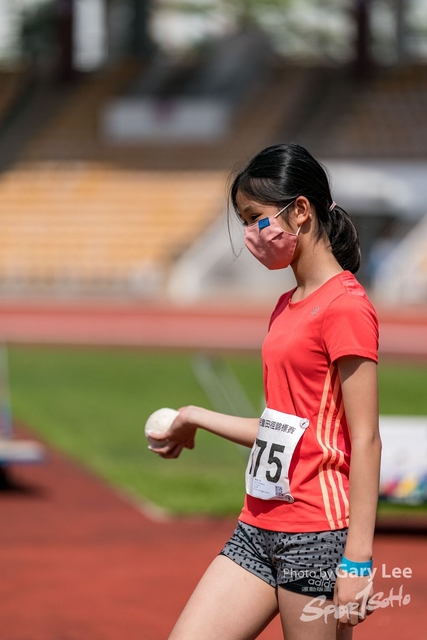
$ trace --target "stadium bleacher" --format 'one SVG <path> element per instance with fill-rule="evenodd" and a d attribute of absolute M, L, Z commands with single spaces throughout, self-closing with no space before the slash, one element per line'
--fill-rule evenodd
<path fill-rule="evenodd" d="M 374 75 L 363 83 L 359 83 L 329 72 L 330 81 L 325 90 L 315 113 L 303 132 L 303 143 L 308 144 L 315 154 L 325 157 L 360 158 L 424 159 L 427 153 L 427 122 L 425 115 L 427 108 L 427 66 L 419 64 L 409 64 L 399 67 L 377 69 Z"/>
<path fill-rule="evenodd" d="M 225 175 L 219 172 L 130 172 L 109 166 L 90 163 L 70 165 L 47 163 L 20 166 L 0 178 L 1 221 L 2 231 L 0 239 L 0 287 L 5 292 L 22 291 L 44 293 L 109 293 L 114 292 L 148 294 L 160 283 L 163 268 L 195 239 L 222 207 L 221 197 Z"/>
<path fill-rule="evenodd" d="M 0 290 L 4 293 L 27 295 L 33 293 L 53 294 L 112 293 L 150 295 L 159 289 L 167 271 L 177 258 L 204 233 L 213 220 L 224 211 L 226 176 L 238 160 L 244 162 L 262 147 L 280 140 L 297 139 L 319 158 L 422 158 L 427 152 L 427 69 L 419 64 L 380 70 L 362 86 L 340 71 L 299 67 L 270 60 L 268 70 L 233 96 L 232 122 L 228 134 L 212 141 L 177 141 L 167 144 L 157 144 L 153 141 L 136 144 L 113 143 L 103 136 L 101 114 L 110 99 L 135 93 L 178 91 L 178 77 L 193 93 L 197 86 L 207 91 L 202 71 L 193 60 L 182 62 L 182 67 L 159 75 L 153 85 L 153 74 L 138 62 L 125 62 L 70 87 L 55 113 L 19 154 L 18 161 L 0 175 L 1 218 L 3 231 L 0 241 Z M 212 83 L 212 93 L 218 93 L 218 84 Z"/>
<path fill-rule="evenodd" d="M 111 96 L 120 95 L 141 73 L 141 66 L 134 63 L 123 63 L 118 67 L 77 85 L 47 126 L 29 142 L 16 163 L 0 176 L 1 222 L 3 231 L 0 241 L 0 291 L 13 295 L 78 295 L 87 293 L 151 295 L 158 292 L 164 275 L 170 264 L 198 238 L 224 209 L 226 177 L 238 157 L 245 159 L 273 136 L 279 123 L 292 106 L 288 91 L 291 86 L 294 101 L 304 84 L 303 73 L 277 66 L 250 95 L 250 100 L 236 107 L 233 126 L 229 137 L 211 143 L 164 145 L 109 145 L 102 135 L 98 121 L 102 108 Z"/>
<path fill-rule="evenodd" d="M 312 76 L 310 71 L 290 66 L 274 65 L 256 84 L 242 102 L 235 106 L 231 129 L 226 137 L 207 143 L 177 143 L 170 145 L 147 143 L 138 145 L 126 144 L 109 144 L 101 132 L 101 114 L 103 108 L 110 98 L 126 94 L 127 89 L 134 86 L 142 68 L 134 63 L 122 64 L 118 67 L 104 73 L 77 87 L 66 103 L 49 124 L 27 147 L 22 158 L 27 162 L 50 161 L 85 161 L 106 162 L 133 169 L 164 170 L 229 170 L 240 159 L 244 160 L 276 136 L 279 126 L 290 118 L 304 93 L 307 81 Z"/>

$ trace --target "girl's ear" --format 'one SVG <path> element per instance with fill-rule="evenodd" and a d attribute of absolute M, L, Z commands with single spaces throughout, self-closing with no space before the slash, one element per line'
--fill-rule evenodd
<path fill-rule="evenodd" d="M 301 226 L 307 219 L 312 218 L 312 211 L 311 204 L 305 196 L 299 196 L 295 201 L 294 214 L 298 225 Z"/>

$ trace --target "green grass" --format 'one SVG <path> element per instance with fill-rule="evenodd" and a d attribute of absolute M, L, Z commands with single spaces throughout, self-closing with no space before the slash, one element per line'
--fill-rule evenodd
<path fill-rule="evenodd" d="M 427 366 L 419 364 L 383 364 L 379 366 L 379 384 L 380 414 L 389 415 L 427 415 Z"/>
<path fill-rule="evenodd" d="M 243 500 L 245 458 L 235 445 L 204 432 L 198 432 L 194 451 L 184 451 L 179 460 L 164 460 L 148 451 L 144 433 L 144 423 L 150 413 L 162 406 L 178 407 L 188 404 L 199 404 L 210 408 L 209 402 L 196 380 L 191 367 L 191 355 L 175 353 L 115 350 L 27 347 L 10 347 L 9 358 L 13 413 L 16 420 L 28 425 L 53 445 L 77 459 L 109 482 L 140 498 L 145 498 L 178 514 L 200 513 L 219 515 L 238 513 Z M 388 365 L 379 368 L 381 408 L 382 414 L 427 414 L 427 367 Z M 259 407 L 262 390 L 261 364 L 258 357 L 227 356 L 227 361 L 244 387 L 254 406 Z"/>
<path fill-rule="evenodd" d="M 163 460 L 148 450 L 144 432 L 145 421 L 150 413 L 162 406 L 178 407 L 190 404 L 210 405 L 194 376 L 191 366 L 191 357 L 187 355 L 136 351 L 35 348 L 12 347 L 9 352 L 13 412 L 15 419 L 29 425 L 49 442 L 82 462 L 105 479 L 138 497 L 147 499 L 176 513 L 228 514 L 237 512 L 243 500 L 245 458 L 235 445 L 204 432 L 198 432 L 195 451 L 184 451 L 179 460 Z M 252 383 L 255 403 L 259 404 L 261 372 L 258 360 L 242 358 L 235 361 L 236 372 Z"/>

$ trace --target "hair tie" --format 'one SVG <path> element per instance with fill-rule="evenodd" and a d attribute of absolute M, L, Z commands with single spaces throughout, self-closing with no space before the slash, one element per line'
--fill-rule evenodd
<path fill-rule="evenodd" d="M 331 212 L 337 205 L 335 201 L 333 201 L 329 208 L 329 212 Z"/>

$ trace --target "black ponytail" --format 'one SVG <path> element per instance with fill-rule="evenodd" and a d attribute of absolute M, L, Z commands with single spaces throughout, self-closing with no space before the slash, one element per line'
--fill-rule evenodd
<path fill-rule="evenodd" d="M 273 204 L 282 208 L 300 196 L 305 196 L 316 210 L 318 224 L 317 240 L 328 238 L 334 257 L 343 269 L 356 273 L 360 266 L 361 256 L 358 232 L 350 216 L 340 207 L 333 203 L 328 178 L 324 168 L 311 155 L 306 149 L 295 143 L 271 146 L 265 149 L 252 159 L 244 170 L 237 174 L 232 183 L 230 190 L 231 201 L 237 214 L 238 210 L 236 199 L 238 191 L 261 204 Z"/>
<path fill-rule="evenodd" d="M 328 222 L 325 226 L 326 231 L 334 257 L 343 269 L 356 273 L 360 267 L 361 257 L 359 236 L 353 221 L 347 212 L 336 204 L 329 212 Z"/>

